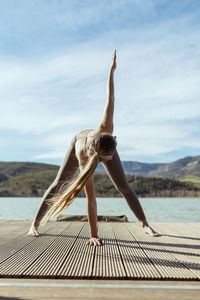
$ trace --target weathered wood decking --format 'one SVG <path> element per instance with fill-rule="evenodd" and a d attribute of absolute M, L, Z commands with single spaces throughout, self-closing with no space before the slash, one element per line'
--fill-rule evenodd
<path fill-rule="evenodd" d="M 150 224 L 163 235 L 159 237 L 153 238 L 145 234 L 139 224 L 133 223 L 98 223 L 98 227 L 99 235 L 105 240 L 105 245 L 100 247 L 90 247 L 86 245 L 89 235 L 89 228 L 87 222 L 48 222 L 45 226 L 40 228 L 41 237 L 37 238 L 29 238 L 27 234 L 31 221 L 4 221 L 0 220 L 0 277 L 5 278 L 11 277 L 20 278 L 52 278 L 95 279 L 151 279 L 164 280 L 168 279 L 173 280 L 200 280 L 200 223 L 154 223 Z"/>

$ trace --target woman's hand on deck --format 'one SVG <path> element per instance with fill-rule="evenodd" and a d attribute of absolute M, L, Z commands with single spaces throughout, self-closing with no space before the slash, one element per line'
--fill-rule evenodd
<path fill-rule="evenodd" d="M 99 238 L 93 237 L 92 236 L 86 244 L 90 246 L 100 246 L 104 244 L 104 242 Z"/>
<path fill-rule="evenodd" d="M 112 59 L 111 71 L 115 71 L 116 67 L 116 49 L 113 54 Z"/>

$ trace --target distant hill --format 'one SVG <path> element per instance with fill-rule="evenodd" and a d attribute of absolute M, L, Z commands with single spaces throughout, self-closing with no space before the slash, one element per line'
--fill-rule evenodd
<path fill-rule="evenodd" d="M 0 174 L 4 174 L 6 176 L 14 176 L 27 173 L 28 172 L 35 172 L 48 170 L 51 171 L 57 171 L 59 167 L 55 165 L 49 164 L 40 163 L 24 162 L 0 162 Z"/>
<path fill-rule="evenodd" d="M 194 183 L 199 181 L 200 184 L 200 156 L 197 156 L 193 157 L 189 156 L 184 158 L 183 158 L 176 161 L 168 164 L 164 164 L 160 166 L 156 169 L 149 172 L 147 176 L 155 176 L 168 177 L 178 179 L 182 179 L 187 180 L 192 182 L 193 181 Z"/>
<path fill-rule="evenodd" d="M 171 163 L 152 163 L 154 164 L 147 163 L 143 163 L 132 161 L 123 161 L 122 164 L 124 168 L 126 174 L 133 174 L 142 176 L 161 177 L 176 179 L 187 182 L 190 182 L 197 185 L 200 185 L 200 156 L 189 156 L 184 158 L 183 158 Z M 99 165 L 96 172 L 105 173 L 103 166 Z"/>
<path fill-rule="evenodd" d="M 20 197 L 41 197 L 45 191 L 53 181 L 55 178 L 59 167 L 55 165 L 47 164 L 23 162 L 0 162 L 0 196 L 15 197 L 19 196 Z M 127 177 L 131 185 L 139 196 L 158 197 L 167 197 L 171 196 L 178 197 L 191 196 L 193 197 L 200 196 L 200 188 L 190 184 L 168 178 L 147 177 L 130 174 Z M 115 188 L 106 174 L 96 173 L 94 179 L 97 196 L 102 197 L 116 197 L 121 196 Z M 134 170 L 135 164 L 131 164 L 131 162 L 123 162 L 125 170 L 125 172 L 130 173 L 129 169 Z M 162 167 L 161 164 L 151 164 L 154 166 L 147 166 L 148 173 L 155 172 L 155 165 L 159 165 L 158 169 Z M 138 163 L 137 169 L 141 169 L 143 173 L 146 165 Z M 79 196 L 84 196 L 83 191 Z"/>
<path fill-rule="evenodd" d="M 39 163 L 21 162 L 0 162 L 0 196 L 40 196 L 49 185 L 53 181 L 55 177 L 59 167 L 55 165 Z"/>
<path fill-rule="evenodd" d="M 122 163 L 124 170 L 126 174 L 133 174 L 141 176 L 149 176 L 147 175 L 151 173 L 149 172 L 155 171 L 160 167 L 166 164 L 156 163 L 151 164 L 149 163 L 142 163 L 134 161 L 122 161 Z M 102 164 L 98 164 L 100 165 L 97 168 L 97 172 L 100 173 L 106 173 L 106 172 Z"/>

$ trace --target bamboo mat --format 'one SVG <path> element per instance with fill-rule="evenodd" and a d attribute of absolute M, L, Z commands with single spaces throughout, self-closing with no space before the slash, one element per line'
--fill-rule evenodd
<path fill-rule="evenodd" d="M 105 244 L 99 247 L 95 247 L 87 246 L 86 243 L 89 237 L 89 227 L 87 222 L 48 222 L 45 226 L 40 228 L 41 237 L 37 238 L 27 236 L 31 221 L 6 221 L 0 220 L 0 277 L 5 278 L 57 278 L 80 279 L 141 279 L 170 280 L 200 280 L 200 223 L 153 223 L 150 225 L 162 235 L 154 238 L 145 234 L 139 224 L 135 223 L 118 223 L 114 222 L 102 223 L 98 223 L 98 228 L 99 236 L 104 240 Z"/>

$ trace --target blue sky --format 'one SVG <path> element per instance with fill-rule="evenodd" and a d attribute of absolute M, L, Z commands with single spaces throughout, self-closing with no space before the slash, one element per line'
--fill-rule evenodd
<path fill-rule="evenodd" d="M 84 129 L 97 127 L 101 119 L 106 99 L 106 83 L 113 50 L 117 48 L 117 68 L 115 76 L 115 92 L 116 96 L 115 117 L 115 134 L 118 140 L 118 150 L 122 160 L 130 160 L 146 162 L 170 162 L 188 155 L 200 155 L 199 127 L 200 123 L 200 2 L 191 0 L 184 1 L 146 0 L 91 0 L 85 1 L 35 0 L 0 0 L 0 161 L 27 161 L 60 164 L 70 141 L 74 134 Z"/>

